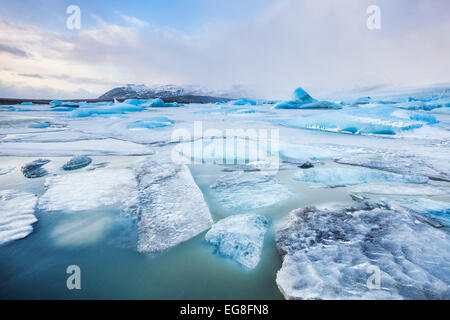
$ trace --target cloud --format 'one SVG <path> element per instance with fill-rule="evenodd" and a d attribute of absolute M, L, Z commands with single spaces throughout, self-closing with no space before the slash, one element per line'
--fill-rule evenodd
<path fill-rule="evenodd" d="M 97 26 L 68 35 L 52 33 L 30 26 L 16 25 L 9 23 L 0 26 L 9 30 L 0 34 L 0 44 L 19 48 L 29 54 L 29 58 L 12 56 L 1 62 L 4 67 L 0 77 L 11 85 L 35 87 L 49 86 L 67 94 L 75 94 L 88 87 L 97 97 L 116 83 L 174 84 L 198 84 L 213 89 L 222 89 L 242 84 L 257 98 L 286 98 L 299 85 L 318 97 L 346 90 L 358 92 L 379 88 L 414 86 L 425 86 L 435 83 L 448 83 L 450 71 L 450 37 L 449 3 L 445 0 L 435 0 L 431 6 L 427 0 L 378 0 L 382 17 L 382 30 L 371 31 L 366 28 L 367 7 L 372 1 L 294 0 L 280 0 L 246 19 L 205 21 L 204 28 L 193 34 L 151 24 L 119 13 L 126 24 L 110 23 L 96 16 Z M 26 81 L 16 74 L 41 74 L 45 79 L 30 78 Z M 60 78 L 51 77 L 50 70 L 64 76 Z M 5 71 L 6 67 L 14 71 Z"/>
<path fill-rule="evenodd" d="M 2 44 L 0 44 L 0 51 L 4 52 L 21 57 L 28 57 L 28 54 L 24 51 L 14 47 Z"/>

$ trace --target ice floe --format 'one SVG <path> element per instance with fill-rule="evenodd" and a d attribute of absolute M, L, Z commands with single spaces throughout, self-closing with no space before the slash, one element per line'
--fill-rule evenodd
<path fill-rule="evenodd" d="M 264 216 L 252 214 L 244 214 L 242 215 L 234 215 L 221 220 L 214 224 L 204 237 L 206 241 L 215 247 L 215 251 L 220 255 L 230 258 L 239 264 L 249 269 L 254 269 L 258 264 L 260 260 L 264 241 L 264 237 L 268 227 L 268 221 Z"/>
<path fill-rule="evenodd" d="M 428 182 L 428 178 L 421 176 L 403 175 L 392 173 L 362 169 L 353 168 L 331 167 L 324 168 L 313 168 L 306 170 L 300 170 L 294 175 L 294 179 L 305 182 L 320 184 L 329 187 L 349 186 L 353 185 L 370 183 L 393 182 L 421 184 Z"/>
<path fill-rule="evenodd" d="M 392 200 L 392 202 L 401 206 L 409 210 L 416 212 L 420 214 L 434 219 L 438 221 L 447 227 L 450 227 L 450 203 L 446 202 L 432 200 L 424 198 L 414 199 L 409 198 L 405 199 Z"/>
<path fill-rule="evenodd" d="M 426 176 L 432 179 L 450 181 L 450 174 L 448 158 L 445 156 L 449 153 L 440 147 L 440 153 L 435 153 L 433 157 L 426 155 L 406 155 L 398 153 L 363 154 L 350 157 L 341 158 L 336 161 L 339 163 L 383 170 L 403 174 L 409 174 L 413 173 L 417 175 L 421 175 Z"/>
<path fill-rule="evenodd" d="M 35 195 L 28 193 L 11 190 L 4 190 L 0 192 L 0 245 L 15 240 L 24 238 L 30 234 L 33 230 L 32 224 L 38 221 L 34 214 L 37 198 Z"/>
<path fill-rule="evenodd" d="M 369 134 L 394 135 L 404 131 L 420 128 L 425 125 L 434 124 L 438 122 L 433 116 L 408 111 L 388 106 L 376 106 L 378 107 L 358 108 L 354 108 L 320 113 L 284 121 L 283 124 L 291 127 L 309 129 L 358 134 Z"/>
<path fill-rule="evenodd" d="M 139 192 L 137 210 L 139 219 L 138 224 L 138 251 L 146 253 L 157 253 L 163 251 L 189 239 L 210 228 L 213 223 L 209 209 L 204 200 L 202 193 L 196 184 L 188 168 L 184 165 L 177 165 L 169 163 L 161 163 L 151 160 L 147 160 L 136 169 L 136 175 Z"/>
<path fill-rule="evenodd" d="M 424 184 L 417 185 L 411 184 L 384 183 L 382 184 L 366 184 L 358 185 L 352 188 L 352 192 L 361 193 L 384 195 L 413 196 L 431 196 L 450 195 L 450 191 L 448 187 L 438 185 Z"/>
<path fill-rule="evenodd" d="M 284 186 L 272 175 L 261 172 L 238 172 L 240 171 L 227 174 L 220 178 L 211 186 L 213 196 L 218 203 L 225 208 L 234 212 L 241 213 L 273 205 L 286 200 L 292 196 L 292 193 Z"/>
<path fill-rule="evenodd" d="M 169 119 L 166 117 L 153 117 L 145 119 L 136 121 L 132 123 L 127 126 L 129 129 L 153 129 L 165 127 L 170 126 L 174 124 L 174 121 Z"/>
<path fill-rule="evenodd" d="M 277 233 L 277 246 L 283 257 L 282 268 L 277 272 L 276 282 L 286 299 L 450 299 L 450 252 L 448 248 L 450 241 L 450 236 L 447 232 L 418 221 L 412 216 L 382 206 L 364 204 L 357 207 L 322 209 L 311 207 L 295 210 L 290 214 L 290 219 L 281 226 Z M 379 284 L 373 279 L 379 274 Z"/>
<path fill-rule="evenodd" d="M 7 167 L 5 168 L 0 168 L 0 175 L 5 175 L 9 173 L 10 173 L 16 169 L 13 167 Z"/>
<path fill-rule="evenodd" d="M 60 211 L 69 212 L 94 209 L 107 206 L 116 206 L 125 210 L 133 206 L 136 199 L 136 183 L 135 176 L 132 170 L 128 169 L 99 169 L 91 171 L 84 171 L 65 174 L 47 178 L 45 183 L 46 189 L 45 193 L 39 198 L 39 209 L 47 211 Z"/>

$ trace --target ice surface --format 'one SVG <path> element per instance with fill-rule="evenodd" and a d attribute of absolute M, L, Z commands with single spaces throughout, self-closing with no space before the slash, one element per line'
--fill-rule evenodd
<path fill-rule="evenodd" d="M 373 134 L 394 135 L 403 131 L 420 128 L 425 125 L 437 123 L 437 120 L 432 116 L 408 111 L 388 106 L 379 106 L 375 107 L 346 109 L 321 113 L 288 120 L 283 123 L 288 126 L 298 128 L 312 129 L 339 132 L 358 134 Z"/>
<path fill-rule="evenodd" d="M 415 196 L 429 196 L 450 195 L 450 190 L 444 186 L 426 184 L 414 185 L 408 184 L 385 183 L 381 184 L 368 184 L 358 185 L 352 188 L 352 192 L 383 195 Z"/>
<path fill-rule="evenodd" d="M 0 175 L 5 175 L 12 172 L 12 170 L 13 172 L 15 168 L 13 167 L 7 167 L 5 168 L 0 168 Z"/>
<path fill-rule="evenodd" d="M 329 146 L 324 146 L 304 145 L 288 143 L 281 143 L 279 149 L 279 155 L 284 158 L 291 159 L 306 159 L 317 160 L 332 159 L 339 158 L 345 155 L 348 155 L 349 153 L 342 150 L 338 150 Z"/>
<path fill-rule="evenodd" d="M 147 155 L 152 153 L 149 148 L 139 144 L 115 139 L 104 139 L 100 140 L 87 140 L 49 143 L 47 142 L 9 142 L 1 143 L 0 156 L 46 156 L 50 157 L 53 156 L 96 155 Z"/>
<path fill-rule="evenodd" d="M 38 221 L 34 214 L 37 198 L 34 194 L 27 193 L 11 190 L 0 191 L 0 245 L 4 244 L 11 241 L 23 238 L 30 234 L 33 230 L 32 224 Z"/>
<path fill-rule="evenodd" d="M 230 258 L 239 264 L 249 269 L 254 269 L 260 261 L 264 241 L 264 237 L 268 227 L 268 221 L 264 216 L 252 214 L 246 214 L 231 216 L 221 220 L 214 224 L 205 236 L 205 240 L 214 246 L 218 254 Z"/>
<path fill-rule="evenodd" d="M 293 195 L 286 187 L 279 183 L 277 179 L 272 175 L 268 175 L 261 172 L 233 172 L 225 175 L 216 181 L 211 187 L 214 197 L 218 203 L 227 209 L 237 213 L 241 213 L 273 205 L 286 200 Z"/>
<path fill-rule="evenodd" d="M 234 115 L 238 115 L 259 114 L 267 114 L 271 113 L 269 111 L 252 109 L 251 108 L 229 107 L 223 107 L 219 108 L 211 108 L 204 110 L 202 110 L 195 113 L 198 114 L 215 114 Z"/>
<path fill-rule="evenodd" d="M 37 178 L 42 177 L 48 174 L 47 170 L 41 167 L 50 162 L 50 160 L 44 159 L 39 159 L 26 164 L 22 166 L 21 170 L 23 174 L 26 178 Z"/>
<path fill-rule="evenodd" d="M 450 166 L 446 154 L 449 152 L 445 152 L 444 147 L 439 149 L 440 154 L 435 154 L 436 158 L 427 155 L 421 156 L 420 154 L 414 155 L 405 155 L 398 153 L 389 153 L 366 155 L 360 155 L 349 158 L 343 158 L 336 161 L 339 163 L 360 166 L 394 172 L 404 174 L 413 174 L 426 176 L 432 179 L 450 181 Z"/>
<path fill-rule="evenodd" d="M 450 253 L 448 249 L 450 238 L 448 232 L 434 228 L 427 224 L 419 222 L 412 216 L 379 206 L 362 205 L 354 208 L 336 208 L 320 210 L 315 208 L 308 208 L 293 211 L 288 221 L 282 225 L 276 236 L 278 248 L 283 257 L 282 268 L 277 272 L 276 282 L 286 299 L 450 299 Z M 380 272 L 380 288 L 369 288 L 368 284 L 377 284 L 370 278 L 379 267 Z"/>
<path fill-rule="evenodd" d="M 314 168 L 306 170 L 300 170 L 295 174 L 294 179 L 305 182 L 317 183 L 329 187 L 348 186 L 360 184 L 390 182 L 422 184 L 427 182 L 428 178 L 420 176 L 403 175 L 379 171 L 376 171 L 361 169 L 334 167 L 327 167 L 325 168 Z"/>
<path fill-rule="evenodd" d="M 434 219 L 438 221 L 447 227 L 450 227 L 450 203 L 446 202 L 436 201 L 424 198 L 414 199 L 407 199 L 393 200 L 393 202 L 409 210 L 416 212 L 420 214 Z"/>
<path fill-rule="evenodd" d="M 175 151 L 185 158 L 197 162 L 204 162 L 222 164 L 229 164 L 268 160 L 270 154 L 278 152 L 278 144 L 272 144 L 267 141 L 260 141 L 238 138 L 205 138 L 203 139 L 199 139 L 192 142 L 180 143 L 175 149 Z"/>
<path fill-rule="evenodd" d="M 63 165 L 63 169 L 66 170 L 74 170 L 82 168 L 88 166 L 92 161 L 93 160 L 89 157 L 85 156 L 75 156 L 65 164 Z"/>
<path fill-rule="evenodd" d="M 153 117 L 151 118 L 145 119 L 134 122 L 128 125 L 129 130 L 130 129 L 152 129 L 170 126 L 174 124 L 174 121 L 169 119 L 166 117 Z"/>
<path fill-rule="evenodd" d="M 85 171 L 65 174 L 47 178 L 45 184 L 47 189 L 43 195 L 39 198 L 39 209 L 47 211 L 62 211 L 69 212 L 95 209 L 100 207 L 109 206 L 117 206 L 125 210 L 133 205 L 136 197 L 136 181 L 133 171 L 128 169 L 99 169 L 91 171 Z"/>
<path fill-rule="evenodd" d="M 208 207 L 205 202 L 202 193 L 196 184 L 187 166 L 168 163 L 161 163 L 151 160 L 143 162 L 136 170 L 139 191 L 138 212 L 139 217 L 138 228 L 139 233 L 138 242 L 138 251 L 146 253 L 158 253 L 190 239 L 211 227 L 213 222 Z"/>

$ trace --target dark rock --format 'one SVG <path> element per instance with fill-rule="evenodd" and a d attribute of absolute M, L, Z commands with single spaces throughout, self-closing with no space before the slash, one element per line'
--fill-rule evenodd
<path fill-rule="evenodd" d="M 92 161 L 93 160 L 89 157 L 85 156 L 75 156 L 69 161 L 65 164 L 63 165 L 63 169 L 66 170 L 74 170 L 79 169 L 85 167 L 91 163 Z"/>
<path fill-rule="evenodd" d="M 47 175 L 48 173 L 46 169 L 42 168 L 42 166 L 50 162 L 50 160 L 44 159 L 39 159 L 27 164 L 23 165 L 21 169 L 21 170 L 23 174 L 26 178 L 38 178 Z"/>
<path fill-rule="evenodd" d="M 298 167 L 302 169 L 306 169 L 313 168 L 314 166 L 311 162 L 307 161 L 302 164 L 298 166 Z"/>

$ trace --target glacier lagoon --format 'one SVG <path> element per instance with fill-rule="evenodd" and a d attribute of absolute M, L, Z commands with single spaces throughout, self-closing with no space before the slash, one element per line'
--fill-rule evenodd
<path fill-rule="evenodd" d="M 376 99 L 372 104 L 342 106 L 340 110 L 306 109 L 273 109 L 273 104 L 247 103 L 243 112 L 231 103 L 218 109 L 213 103 L 154 107 L 150 102 L 114 105 L 80 104 L 79 108 L 44 105 L 18 105 L 0 110 L 0 191 L 11 190 L 20 195 L 35 195 L 33 230 L 29 235 L 0 245 L 0 296 L 11 298 L 100 299 L 109 298 L 162 299 L 254 299 L 321 298 L 330 298 L 329 291 L 317 291 L 317 282 L 329 289 L 349 273 L 340 265 L 333 279 L 320 278 L 331 270 L 315 269 L 302 260 L 295 264 L 291 257 L 305 256 L 300 246 L 288 246 L 292 255 L 283 255 L 278 231 L 288 229 L 291 212 L 309 206 L 332 208 L 337 204 L 348 207 L 357 205 L 351 196 L 377 201 L 381 198 L 404 204 L 405 211 L 382 212 L 385 219 L 395 219 L 396 214 L 403 214 L 395 224 L 407 223 L 425 241 L 440 238 L 430 254 L 444 261 L 430 270 L 428 266 L 414 283 L 420 286 L 436 286 L 437 296 L 420 296 L 414 292 L 374 293 L 364 286 L 366 279 L 352 275 L 355 283 L 347 289 L 368 298 L 448 298 L 449 278 L 429 283 L 424 280 L 429 274 L 440 275 L 450 268 L 448 261 L 448 227 L 433 228 L 424 220 L 408 213 L 418 198 L 425 207 L 426 199 L 448 204 L 450 200 L 449 169 L 449 119 L 448 114 L 417 110 L 413 113 L 400 107 L 401 100 L 390 106 L 382 106 L 381 113 L 376 113 Z M 209 244 L 204 237 L 215 223 L 238 214 L 253 214 L 265 217 L 269 223 L 264 237 L 259 262 L 249 270 Z M 193 163 L 184 157 L 186 146 L 204 145 L 194 133 L 195 121 L 201 121 L 204 132 L 213 129 L 223 134 L 228 129 L 279 130 L 279 150 L 259 143 L 257 153 L 249 152 L 243 157 L 224 157 L 219 140 L 213 140 L 214 149 L 204 148 L 202 157 Z M 66 267 L 77 264 L 82 271 L 81 290 L 66 290 Z M 21 171 L 22 166 L 38 159 L 51 160 L 42 167 L 47 172 L 43 177 L 26 178 Z M 340 111 L 355 130 L 346 130 L 347 123 L 336 122 L 332 130 L 312 130 L 306 123 L 315 118 L 329 125 Z M 345 256 L 345 246 L 335 239 L 330 248 L 339 248 L 342 260 L 361 259 L 372 252 L 353 249 Z M 93 162 L 82 168 L 66 171 L 62 167 L 74 156 L 89 156 Z M 192 136 L 180 143 L 171 140 L 174 129 L 190 132 Z M 321 208 L 318 224 L 309 227 L 312 231 L 327 228 L 327 219 Z M 305 169 L 320 172 L 320 180 L 295 178 L 305 173 Z M 315 273 L 314 282 L 303 282 L 296 270 Z M 393 272 L 387 276 L 387 284 L 403 283 Z M 428 218 L 433 218 L 434 208 L 421 208 Z M 331 251 L 317 249 L 328 262 Z M 299 168 L 307 160 L 315 167 L 308 169 Z M 0 208 L 8 208 L 7 198 L 1 198 Z M 359 238 L 364 231 L 352 231 L 349 235 Z M 174 165 L 174 153 L 185 161 Z M 351 182 L 344 185 L 335 181 L 345 177 Z M 344 291 L 333 298 L 350 298 Z M 352 220 L 352 230 L 363 228 Z M 407 240 L 398 243 L 409 251 Z M 0 220 L 0 231 L 9 221 Z M 386 271 L 386 265 L 379 261 L 380 268 Z M 446 210 L 437 217 L 442 222 Z M 211 137 L 207 137 L 206 144 L 211 145 Z M 178 196 L 185 189 L 186 197 Z M 297 289 L 300 282 L 305 288 Z M 365 108 L 370 108 L 363 118 Z"/>

